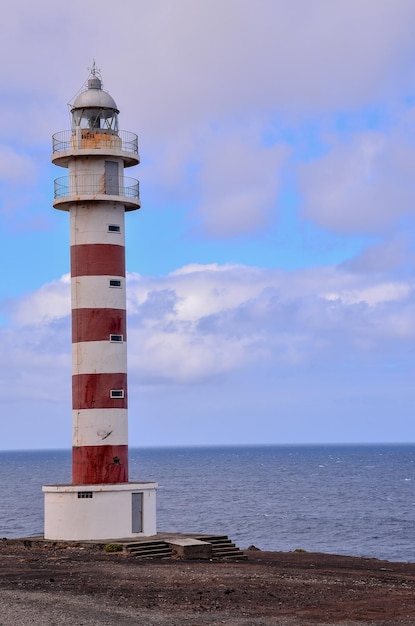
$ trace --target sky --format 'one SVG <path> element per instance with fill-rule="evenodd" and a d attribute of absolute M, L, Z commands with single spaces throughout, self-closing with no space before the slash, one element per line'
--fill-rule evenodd
<path fill-rule="evenodd" d="M 0 261 L 4 274 L 0 286 L 0 388 L 2 393 L 0 449 L 69 448 L 71 444 L 71 367 L 69 249 L 69 215 L 52 209 L 53 181 L 67 172 L 50 163 L 52 134 L 70 128 L 69 104 L 84 86 L 94 59 L 105 86 L 120 108 L 120 128 L 139 134 L 141 164 L 125 173 L 140 180 L 141 211 L 127 213 L 129 412 L 129 446 L 415 442 L 415 37 L 415 3 L 411 0 L 142 0 L 107 1 L 2 0 L 3 33 L 0 42 Z"/>

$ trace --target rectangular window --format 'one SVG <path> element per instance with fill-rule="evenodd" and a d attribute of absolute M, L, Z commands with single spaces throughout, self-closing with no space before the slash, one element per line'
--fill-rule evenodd
<path fill-rule="evenodd" d="M 85 498 L 91 498 L 93 497 L 93 493 L 90 491 L 81 491 L 77 493 L 78 500 L 80 498 L 84 499 Z"/>
<path fill-rule="evenodd" d="M 109 224 L 108 227 L 108 232 L 118 233 L 121 232 L 121 228 L 120 225 L 113 224 Z"/>
<path fill-rule="evenodd" d="M 123 335 L 114 334 L 110 334 L 110 342 L 123 342 Z"/>
<path fill-rule="evenodd" d="M 110 390 L 110 398 L 124 398 L 124 390 L 122 389 L 114 389 Z"/>
<path fill-rule="evenodd" d="M 121 281 L 120 279 L 110 279 L 109 284 L 110 287 L 116 287 L 120 288 L 122 286 Z"/>

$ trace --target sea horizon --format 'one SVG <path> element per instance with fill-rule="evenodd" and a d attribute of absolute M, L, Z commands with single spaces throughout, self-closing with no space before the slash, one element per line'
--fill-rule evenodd
<path fill-rule="evenodd" d="M 279 443 L 209 443 L 203 444 L 199 443 L 163 444 L 155 444 L 129 445 L 129 450 L 156 449 L 209 448 L 263 448 L 265 447 L 276 448 L 297 447 L 295 448 L 312 447 L 366 447 L 399 446 L 414 446 L 415 442 L 405 442 L 401 441 L 393 442 L 388 441 L 376 442 L 369 442 L 362 441 L 358 442 L 311 442 L 289 443 L 285 442 Z M 40 452 L 63 451 L 71 452 L 72 447 L 37 447 L 33 448 L 0 448 L 0 453 L 5 452 Z"/>

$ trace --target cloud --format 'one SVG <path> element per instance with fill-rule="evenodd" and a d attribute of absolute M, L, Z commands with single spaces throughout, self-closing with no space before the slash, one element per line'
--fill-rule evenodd
<path fill-rule="evenodd" d="M 260 137 L 251 131 L 237 129 L 233 136 L 225 135 L 217 136 L 205 146 L 205 150 L 199 157 L 200 203 L 195 212 L 202 224 L 204 231 L 216 237 L 225 237 L 252 234 L 266 226 L 275 209 L 280 183 L 282 166 L 289 152 L 288 148 L 282 144 L 270 147 L 261 145 Z"/>
<path fill-rule="evenodd" d="M 333 359 L 341 362 L 340 354 L 358 364 L 360 358 L 379 358 L 385 348 L 383 359 L 388 360 L 390 351 L 397 354 L 401 348 L 400 341 L 413 341 L 415 337 L 415 324 L 411 322 L 415 306 L 414 284 L 407 281 L 387 280 L 382 277 L 350 273 L 333 267 L 286 272 L 237 266 L 212 266 L 187 266 L 163 278 L 148 278 L 133 274 L 128 276 L 129 346 L 130 371 L 133 379 L 148 383 L 192 384 L 213 379 L 242 370 L 264 367 L 270 371 L 321 364 Z M 69 325 L 69 280 L 66 276 L 22 298 L 12 309 L 12 327 L 5 331 L 5 340 L 19 364 L 23 354 L 28 367 L 48 366 L 59 361 L 68 366 L 70 346 L 65 346 Z M 17 338 L 13 349 L 13 335 Z"/>
<path fill-rule="evenodd" d="M 377 273 L 386 276 L 389 274 L 395 275 L 400 274 L 404 276 L 413 275 L 415 266 L 415 257 L 411 242 L 410 233 L 399 233 L 388 236 L 381 240 L 366 246 L 361 253 L 354 257 L 345 261 L 342 265 L 347 271 L 372 274 Z"/>
<path fill-rule="evenodd" d="M 108 16 L 113 6 L 108 0 L 72 1 L 71 8 L 41 0 L 34 5 L 27 0 L 20 2 L 18 11 L 12 0 L 6 0 L 2 11 L 9 26 L 3 34 L 0 50 L 8 62 L 1 67 L 0 76 L 5 91 L 3 120 L 13 120 L 14 134 L 39 137 L 48 129 L 59 130 L 58 120 L 66 118 L 66 103 L 81 86 L 94 55 L 103 72 L 105 85 L 119 102 L 128 128 L 137 124 L 155 139 L 169 136 L 179 128 L 197 128 L 208 120 L 240 116 L 245 117 L 278 111 L 301 114 L 362 105 L 394 88 L 395 92 L 404 85 L 414 85 L 411 59 L 414 51 L 413 32 L 415 9 L 412 0 L 365 0 L 338 0 L 334 3 L 318 0 L 311 3 L 295 0 L 288 3 L 281 0 L 233 0 L 196 3 L 191 0 L 177 0 L 173 5 L 167 0 L 149 4 L 128 0 L 123 1 L 122 13 L 129 23 L 137 26 L 138 37 L 121 36 Z M 27 49 L 36 60 L 27 71 Z M 110 50 L 106 44 L 110 39 L 116 43 Z M 17 103 L 11 95 L 17 93 L 22 96 Z M 90 28 L 98 20 L 100 28 Z"/>
<path fill-rule="evenodd" d="M 323 364 L 333 359 L 337 362 L 351 359 L 358 367 L 359 359 L 378 359 L 386 344 L 385 363 L 392 352 L 400 352 L 399 340 L 413 341 L 415 326 L 408 323 L 414 304 L 413 283 L 347 272 L 343 269 L 325 268 L 287 272 L 232 266 L 190 266 L 149 284 L 144 278 L 135 275 L 130 278 L 130 297 L 135 303 L 130 308 L 130 363 L 138 379 L 154 383 L 164 381 L 183 384 L 215 378 L 246 368 L 266 367 L 269 371 Z M 393 340 L 399 343 L 392 349 Z"/>
<path fill-rule="evenodd" d="M 147 61 L 140 65 L 140 83 L 137 87 L 137 96 L 145 127 L 153 127 L 157 120 L 159 132 L 171 134 L 173 118 L 181 127 L 196 127 L 201 120 L 262 112 L 279 111 L 298 114 L 360 106 L 372 101 L 392 87 L 399 88 L 406 81 L 413 81 L 409 54 L 413 47 L 412 27 L 415 19 L 415 8 L 411 0 L 401 0 L 392 4 L 386 0 L 368 0 L 363 3 L 356 0 L 339 0 L 335 3 L 318 0 L 312 3 L 295 0 L 289 3 L 269 0 L 240 2 L 236 0 L 195 3 L 190 0 L 182 0 L 173 6 L 168 2 L 160 2 L 145 11 L 146 27 L 141 34 L 139 45 L 126 37 L 121 43 L 124 58 L 134 58 L 141 47 Z M 114 60 L 111 65 L 112 73 L 117 74 Z M 140 17 L 141 7 L 137 6 L 135 13 Z M 169 103 L 167 115 L 165 104 L 167 97 Z"/>
<path fill-rule="evenodd" d="M 138 27 L 139 37 L 118 36 L 110 19 L 101 19 L 99 28 L 90 28 L 99 16 L 106 16 L 113 6 L 106 0 L 85 2 L 74 0 L 70 9 L 41 0 L 35 4 L 23 0 L 17 12 L 15 4 L 7 0 L 2 11 L 10 27 L 3 34 L 0 49 L 9 61 L 0 68 L 3 112 L 0 131 L 8 145 L 26 146 L 26 153 L 13 148 L 12 159 L 2 159 L 6 170 L 16 177 L 24 164 L 29 177 L 34 163 L 25 155 L 49 147 L 51 134 L 70 127 L 66 104 L 83 84 L 94 56 L 102 69 L 104 83 L 121 107 L 121 126 L 139 133 L 144 162 L 141 171 L 145 190 L 150 183 L 156 202 L 178 203 L 190 213 L 191 225 L 211 237 L 228 238 L 259 232 L 275 218 L 283 168 L 288 154 L 285 142 L 265 143 L 263 134 L 271 127 L 289 122 L 297 128 L 311 119 L 366 105 L 379 98 L 384 108 L 415 88 L 411 61 L 415 45 L 412 34 L 415 21 L 415 7 L 412 0 L 366 0 L 339 0 L 335 3 L 270 0 L 235 0 L 203 2 L 162 0 L 148 5 L 130 0 L 123 2 L 123 15 Z M 411 145 L 395 145 L 395 161 L 384 156 L 392 147 L 387 137 L 369 135 L 358 138 L 349 146 L 334 145 L 330 159 L 310 166 L 303 176 L 303 189 L 309 193 L 306 215 L 330 229 L 351 233 L 359 229 L 372 232 L 378 202 L 389 207 L 382 212 L 377 229 L 387 228 L 393 219 L 392 198 L 403 215 L 412 196 L 407 186 L 393 188 L 391 175 L 382 183 L 389 164 L 397 170 L 400 161 L 412 158 Z M 336 187 L 319 183 L 338 166 L 344 169 Z M 380 173 L 373 191 L 364 175 L 366 166 Z M 350 207 L 354 200 L 349 181 L 356 180 L 361 204 Z M 11 192 L 6 203 L 10 213 L 17 209 Z M 27 49 L 37 61 L 27 70 Z M 359 213 L 359 207 L 364 201 L 371 206 Z M 110 40 L 116 42 L 110 50 L 105 43 Z"/>
<path fill-rule="evenodd" d="M 257 125 L 251 126 L 230 124 L 224 129 L 202 129 L 194 136 L 187 135 L 185 130 L 161 151 L 154 149 L 158 157 L 150 157 L 152 161 L 151 167 L 144 165 L 142 172 L 144 185 L 151 185 L 154 193 L 160 203 L 186 205 L 191 219 L 192 230 L 214 238 L 230 238 L 252 234 L 263 230 L 275 216 L 283 169 L 290 153 L 289 147 L 281 142 L 274 145 L 264 145 L 265 129 Z"/>
<path fill-rule="evenodd" d="M 8 231 L 39 230 L 44 229 L 47 221 L 38 208 L 33 206 L 37 204 L 41 206 L 43 202 L 43 196 L 39 188 L 42 176 L 39 161 L 35 155 L 28 152 L 28 146 L 24 148 L 5 144 L 0 144 L 0 186 L 1 190 L 0 203 L 0 217 L 3 225 Z"/>
<path fill-rule="evenodd" d="M 23 180 L 27 184 L 33 183 L 36 177 L 36 173 L 37 167 L 34 159 L 25 154 L 19 154 L 13 147 L 5 145 L 0 145 L 0 180 L 18 182 L 22 184 Z"/>
<path fill-rule="evenodd" d="M 224 406 L 232 424 L 248 411 L 250 417 L 237 437 L 246 442 L 255 406 L 262 430 L 256 430 L 256 441 L 263 441 L 277 408 L 283 422 L 270 428 L 276 438 L 279 428 L 295 441 L 286 421 L 292 413 L 296 424 L 308 409 L 303 402 L 317 402 L 310 410 L 320 428 L 307 435 L 324 441 L 325 428 L 317 414 L 332 415 L 339 398 L 348 397 L 348 402 L 336 416 L 345 413 L 350 405 L 375 407 L 376 388 L 380 385 L 383 409 L 398 396 L 403 407 L 407 401 L 407 380 L 412 370 L 411 356 L 415 343 L 415 286 L 412 280 L 400 280 L 333 267 L 317 268 L 290 272 L 234 265 L 222 266 L 188 265 L 164 277 L 128 276 L 128 346 L 130 395 L 134 406 L 144 405 L 158 425 L 156 429 L 171 431 L 172 427 L 164 412 L 174 415 L 179 433 L 195 424 L 191 415 L 210 413 L 211 423 L 225 423 Z M 35 415 L 42 426 L 26 445 L 42 446 L 41 431 L 66 446 L 59 423 L 62 419 L 69 431 L 71 356 L 69 290 L 69 278 L 63 277 L 16 301 L 11 308 L 11 323 L 0 330 L 3 349 L 0 355 L 0 387 L 7 398 L 7 414 L 13 413 L 15 422 L 26 432 L 32 432 Z M 136 428 L 135 410 L 132 431 L 142 443 L 142 432 Z M 360 424 L 359 420 L 352 438 L 359 441 Z M 198 399 L 205 398 L 202 413 L 196 408 Z M 234 441 L 234 427 L 225 440 Z M 308 433 L 311 427 L 304 425 L 303 433 Z M 193 443 L 200 441 L 196 434 Z"/>
<path fill-rule="evenodd" d="M 38 290 L 24 295 L 21 299 L 10 303 L 8 307 L 14 324 L 18 327 L 28 326 L 39 327 L 44 327 L 70 315 L 71 308 L 70 301 L 70 275 L 66 274 L 59 279 L 41 286 Z"/>
<path fill-rule="evenodd" d="M 397 227 L 404 216 L 413 216 L 415 209 L 415 193 L 413 183 L 415 171 L 414 125 L 407 122 L 414 119 L 413 112 L 409 111 L 406 115 L 395 120 L 395 124 L 388 132 L 368 131 L 336 138 L 328 152 L 323 156 L 300 166 L 300 186 L 303 196 L 303 215 L 324 228 L 345 234 L 384 234 Z"/>

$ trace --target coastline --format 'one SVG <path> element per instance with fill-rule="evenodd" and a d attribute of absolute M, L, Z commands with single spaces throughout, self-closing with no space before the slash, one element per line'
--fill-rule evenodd
<path fill-rule="evenodd" d="M 409 480 L 415 461 L 415 446 L 287 446 L 214 448 L 136 449 L 130 450 L 133 479 L 156 478 L 160 484 L 157 496 L 157 529 L 169 530 L 173 524 L 175 530 L 188 529 L 228 534 L 240 546 L 247 547 L 252 543 L 264 550 L 290 551 L 300 547 L 309 551 L 373 557 L 386 560 L 415 561 L 415 546 L 413 539 L 415 516 L 412 494 L 414 482 Z M 42 485 L 69 481 L 71 463 L 70 450 L 9 453 L 0 453 L 0 470 L 12 479 L 2 486 L 2 509 L 0 513 L 1 536 L 18 537 L 44 533 L 44 503 L 41 493 Z M 194 497 L 196 484 L 203 484 L 203 499 Z M 218 485 L 222 485 L 219 502 Z"/>
<path fill-rule="evenodd" d="M 0 626 L 27 626 L 40 623 L 44 626 L 73 624 L 90 626 L 140 624 L 159 626 L 178 626 L 185 623 L 194 626 L 226 624 L 230 626 L 296 626 L 308 624 L 377 625 L 413 625 L 415 621 L 415 564 L 306 552 L 265 552 L 258 550 L 246 550 L 247 560 L 240 562 L 222 560 L 140 559 L 121 553 L 106 553 L 99 544 L 70 544 L 22 539 L 2 539 L 0 545 Z"/>

